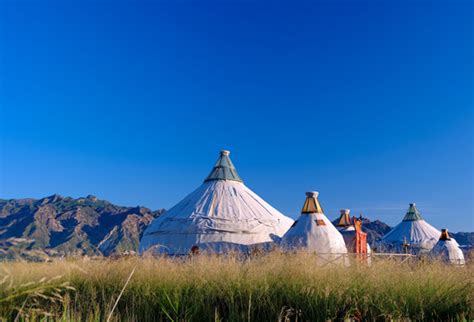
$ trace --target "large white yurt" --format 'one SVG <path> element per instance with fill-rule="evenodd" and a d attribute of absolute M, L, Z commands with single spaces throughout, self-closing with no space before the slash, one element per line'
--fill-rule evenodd
<path fill-rule="evenodd" d="M 440 231 L 425 221 L 416 207 L 415 203 L 411 203 L 407 212 L 401 223 L 396 226 L 389 232 L 383 236 L 380 244 L 383 250 L 402 252 L 406 251 L 410 253 L 421 253 L 430 251 L 438 240 L 440 235 Z"/>
<path fill-rule="evenodd" d="M 203 184 L 177 204 L 153 221 L 145 231 L 140 243 L 140 252 L 142 253 L 148 250 L 154 254 L 182 255 L 197 251 L 207 251 L 220 253 L 232 250 L 247 250 L 248 246 L 268 243 L 282 236 L 292 224 L 293 220 L 283 215 L 244 185 L 229 157 L 230 151 L 222 150 L 217 162 Z"/>
<path fill-rule="evenodd" d="M 307 196 L 300 216 L 282 238 L 281 242 L 281 246 L 286 249 L 303 249 L 320 254 L 347 254 L 347 249 L 343 237 L 341 234 L 324 214 L 321 206 L 318 200 L 318 192 L 307 192 L 306 195 Z"/>
<path fill-rule="evenodd" d="M 464 265 L 465 261 L 463 253 L 455 239 L 451 238 L 450 237 L 447 229 L 442 229 L 440 238 L 433 248 L 431 249 L 430 254 L 433 258 L 441 259 L 447 263 L 451 264 L 460 265 Z"/>

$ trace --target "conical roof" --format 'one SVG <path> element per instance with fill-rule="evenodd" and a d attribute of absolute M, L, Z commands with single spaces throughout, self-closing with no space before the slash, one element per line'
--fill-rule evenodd
<path fill-rule="evenodd" d="M 249 246 L 271 242 L 276 237 L 282 236 L 292 224 L 293 220 L 283 215 L 243 184 L 229 157 L 229 151 L 222 151 L 218 161 L 209 175 L 201 186 L 152 222 L 145 231 L 140 244 L 140 253 L 152 248 L 154 253 L 164 253 L 172 255 L 179 255 L 188 254 L 192 249 L 207 250 L 215 252 L 224 252 L 228 250 L 246 250 Z"/>
<path fill-rule="evenodd" d="M 409 206 L 409 208 L 403 220 L 404 221 L 410 221 L 423 220 L 423 219 L 420 212 L 417 210 L 416 205 L 415 203 L 410 203 Z"/>
<path fill-rule="evenodd" d="M 306 192 L 307 197 L 304 204 L 301 212 L 302 214 L 319 213 L 323 214 L 323 210 L 317 198 L 319 194 L 319 192 Z"/>
<path fill-rule="evenodd" d="M 410 252 L 429 251 L 436 243 L 440 235 L 440 231 L 431 225 L 423 219 L 420 213 L 416 208 L 415 204 L 411 203 L 407 212 L 401 223 L 396 226 L 382 238 L 381 243 L 383 247 L 387 247 L 391 250 L 399 251 L 403 251 L 403 245 L 408 243 Z"/>
<path fill-rule="evenodd" d="M 448 233 L 448 229 L 442 229 L 441 231 L 441 235 L 439 239 L 440 240 L 442 241 L 451 240 L 451 239 Z"/>
<path fill-rule="evenodd" d="M 465 265 L 465 260 L 464 255 L 458 244 L 454 238 L 450 238 L 447 229 L 442 229 L 441 235 L 438 241 L 435 245 L 430 252 L 431 257 L 442 260 L 448 263 L 458 265 Z"/>
<path fill-rule="evenodd" d="M 225 150 L 221 150 L 220 155 L 214 167 L 211 172 L 205 180 L 205 182 L 215 180 L 230 180 L 239 182 L 243 182 L 242 181 L 237 172 L 229 156 L 231 151 Z"/>
<path fill-rule="evenodd" d="M 301 248 L 321 254 L 336 254 L 347 253 L 347 251 L 343 237 L 341 234 L 324 214 L 318 199 L 319 192 L 307 192 L 305 202 L 300 216 L 282 238 L 281 243 L 282 247 L 287 248 Z"/>
<path fill-rule="evenodd" d="M 352 226 L 351 218 L 350 217 L 350 210 L 348 209 L 341 209 L 340 212 L 340 216 L 338 222 L 336 226 L 339 227 L 347 227 Z"/>

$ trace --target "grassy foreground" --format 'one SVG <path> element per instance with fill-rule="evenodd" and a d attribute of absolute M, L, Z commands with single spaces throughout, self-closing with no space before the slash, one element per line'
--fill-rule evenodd
<path fill-rule="evenodd" d="M 430 263 L 401 263 L 385 260 L 376 260 L 371 267 L 353 264 L 349 268 L 330 264 L 325 266 L 317 265 L 315 256 L 308 254 L 273 254 L 242 260 L 232 257 L 200 256 L 190 259 L 159 259 L 135 257 L 115 260 L 88 260 L 82 259 L 35 263 L 18 262 L 0 263 L 0 319 L 9 320 L 39 319 L 104 321 L 113 309 L 112 320 L 154 321 L 158 320 L 201 321 L 221 320 L 230 321 L 251 321 L 303 320 L 320 321 L 350 318 L 369 320 L 407 319 L 416 320 L 469 320 L 473 319 L 473 264 L 460 268 Z M 130 280 L 114 310 L 114 304 L 130 275 Z"/>

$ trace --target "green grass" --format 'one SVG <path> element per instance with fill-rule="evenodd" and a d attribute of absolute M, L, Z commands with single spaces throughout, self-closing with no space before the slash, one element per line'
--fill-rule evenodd
<path fill-rule="evenodd" d="M 349 267 L 322 264 L 313 254 L 286 254 L 276 253 L 244 260 L 231 256 L 222 257 L 202 255 L 191 259 L 159 259 L 134 257 L 115 260 L 106 259 L 94 260 L 81 259 L 57 261 L 45 263 L 11 262 L 0 263 L 0 317 L 6 320 L 22 319 L 79 320 L 99 321 L 107 319 L 117 298 L 132 270 L 136 270 L 112 314 L 112 320 L 156 321 L 161 320 L 186 321 L 270 321 L 285 320 L 314 321 L 337 320 L 348 318 L 362 318 L 366 320 L 473 320 L 473 266 L 455 267 L 434 263 L 415 262 L 402 264 L 396 261 L 376 260 L 371 267 L 354 263 Z"/>

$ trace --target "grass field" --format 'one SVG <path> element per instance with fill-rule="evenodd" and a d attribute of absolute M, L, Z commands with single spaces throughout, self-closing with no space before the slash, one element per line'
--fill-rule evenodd
<path fill-rule="evenodd" d="M 143 321 L 162 320 L 185 321 L 275 321 L 279 320 L 320 321 L 350 318 L 369 320 L 473 320 L 473 265 L 458 268 L 432 263 L 403 263 L 387 260 L 375 260 L 371 267 L 353 264 L 349 267 L 330 265 L 321 266 L 314 255 L 273 253 L 268 255 L 243 260 L 235 257 L 198 256 L 190 259 L 158 259 L 133 257 L 113 260 L 109 259 L 90 260 L 84 259 L 57 260 L 45 263 L 10 262 L 0 263 L 0 316 L 5 320 L 43 319 L 105 321 L 111 313 L 111 320 L 128 320 Z M 114 303 L 125 288 L 115 308 Z"/>

